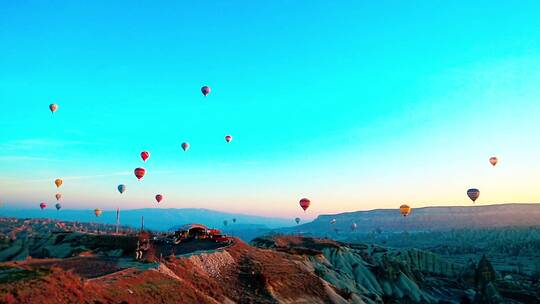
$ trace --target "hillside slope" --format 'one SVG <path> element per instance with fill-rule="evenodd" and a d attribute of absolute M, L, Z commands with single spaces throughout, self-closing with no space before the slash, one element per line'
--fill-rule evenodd
<path fill-rule="evenodd" d="M 485 284 L 493 285 L 488 294 L 466 279 L 471 276 L 465 270 L 430 253 L 418 250 L 396 250 L 370 245 L 348 245 L 329 240 L 294 237 L 257 238 L 251 246 L 237 239 L 232 246 L 212 251 L 165 257 L 160 261 L 141 263 L 133 262 L 128 259 L 98 256 L 84 256 L 61 259 L 32 259 L 21 262 L 8 262 L 0 265 L 0 303 L 94 303 L 98 302 L 107 303 L 438 303 L 442 299 L 448 303 L 458 303 L 465 298 L 486 297 L 497 303 L 520 303 L 508 298 L 504 299 L 498 292 L 492 277 L 488 277 Z M 481 292 L 475 294 L 475 288 Z"/>

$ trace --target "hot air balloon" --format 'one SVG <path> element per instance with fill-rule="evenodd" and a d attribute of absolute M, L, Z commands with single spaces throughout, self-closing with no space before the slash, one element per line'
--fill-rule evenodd
<path fill-rule="evenodd" d="M 351 230 L 354 231 L 357 229 L 357 224 L 356 223 L 352 223 L 351 226 Z"/>
<path fill-rule="evenodd" d="M 140 180 L 144 177 L 145 173 L 145 170 L 146 169 L 138 167 L 140 168 L 136 168 L 134 171 L 135 176 Z"/>
<path fill-rule="evenodd" d="M 237 219 L 235 218 L 232 219 L 233 223 L 236 223 Z"/>
<path fill-rule="evenodd" d="M 101 216 L 102 212 L 102 210 L 98 208 L 97 207 L 94 211 L 95 216 L 97 217 Z"/>
<path fill-rule="evenodd" d="M 59 201 L 61 199 L 62 195 L 61 193 L 57 193 L 55 196 L 56 200 Z"/>
<path fill-rule="evenodd" d="M 125 192 L 126 190 L 126 186 L 124 184 L 120 184 L 120 186 L 119 184 L 117 188 L 119 192 L 120 194 L 121 192 L 121 194 Z"/>
<path fill-rule="evenodd" d="M 399 210 L 401 215 L 403 215 L 405 217 L 409 215 L 411 211 L 411 207 L 405 204 L 404 204 L 400 206 Z"/>
<path fill-rule="evenodd" d="M 42 210 L 46 208 L 47 205 L 43 202 L 41 202 L 39 206 Z"/>
<path fill-rule="evenodd" d="M 210 87 L 206 86 L 203 86 L 201 89 L 202 94 L 205 96 L 207 96 L 210 92 L 211 91 Z"/>
<path fill-rule="evenodd" d="M 181 145 L 182 149 L 185 151 L 186 151 L 190 148 L 190 144 L 187 142 L 183 142 Z"/>
<path fill-rule="evenodd" d="M 498 162 L 498 158 L 496 157 L 492 157 L 489 159 L 489 163 L 490 162 L 492 166 L 496 166 L 496 165 Z"/>
<path fill-rule="evenodd" d="M 299 203 L 302 209 L 305 211 L 309 208 L 310 204 L 310 200 L 306 198 L 302 198 Z"/>
<path fill-rule="evenodd" d="M 63 180 L 59 178 L 57 178 L 54 182 L 58 189 L 63 183 Z"/>
<path fill-rule="evenodd" d="M 62 208 L 61 204 L 59 203 L 58 202 L 55 206 L 56 209 L 59 210 Z"/>
<path fill-rule="evenodd" d="M 52 113 L 55 113 L 57 111 L 58 107 L 58 105 L 56 104 L 51 104 L 50 103 L 49 108 Z"/>
<path fill-rule="evenodd" d="M 146 151 L 142 151 L 140 155 L 144 162 L 150 157 L 150 153 Z"/>
<path fill-rule="evenodd" d="M 163 197 L 163 195 L 159 194 L 158 193 L 155 197 L 155 198 L 158 204 L 159 203 L 162 201 Z"/>
<path fill-rule="evenodd" d="M 232 141 L 232 136 L 230 135 L 226 135 L 225 138 L 226 142 L 229 143 Z"/>
<path fill-rule="evenodd" d="M 473 202 L 473 203 L 479 198 L 480 192 L 478 189 L 472 188 L 468 190 L 467 191 L 467 195 Z"/>
<path fill-rule="evenodd" d="M 331 224 L 333 225 L 336 224 L 337 220 L 335 218 L 331 220 L 330 223 Z"/>
<path fill-rule="evenodd" d="M 226 220 L 223 221 L 224 226 L 227 226 L 228 225 L 228 221 Z"/>
<path fill-rule="evenodd" d="M 301 220 L 299 217 L 296 217 L 295 220 L 296 224 L 299 224 Z"/>

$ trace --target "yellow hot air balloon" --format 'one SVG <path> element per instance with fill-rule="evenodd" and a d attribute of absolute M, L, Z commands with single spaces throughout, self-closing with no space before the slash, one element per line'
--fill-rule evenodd
<path fill-rule="evenodd" d="M 400 214 L 404 216 L 405 217 L 409 215 L 411 211 L 411 207 L 405 204 L 404 204 L 400 206 L 399 211 L 400 209 Z"/>
<path fill-rule="evenodd" d="M 102 214 L 102 210 L 98 208 L 97 207 L 94 211 L 94 213 L 96 216 L 97 217 L 98 217 Z"/>
<path fill-rule="evenodd" d="M 59 178 L 54 181 L 54 182 L 58 189 L 63 183 L 63 180 Z"/>

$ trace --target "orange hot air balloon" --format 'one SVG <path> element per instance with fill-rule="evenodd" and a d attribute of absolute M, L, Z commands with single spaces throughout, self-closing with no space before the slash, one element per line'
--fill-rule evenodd
<path fill-rule="evenodd" d="M 145 173 L 145 170 L 146 169 L 138 167 L 140 168 L 136 168 L 134 171 L 135 176 L 140 180 L 144 177 Z"/>
<path fill-rule="evenodd" d="M 63 180 L 59 178 L 54 181 L 54 182 L 58 189 L 63 183 Z"/>
<path fill-rule="evenodd" d="M 405 217 L 409 215 L 411 211 L 411 207 L 405 204 L 404 204 L 400 206 L 399 210 L 401 215 L 403 215 Z"/>
<path fill-rule="evenodd" d="M 211 91 L 210 87 L 208 86 L 203 86 L 201 89 L 202 94 L 205 96 L 207 96 Z"/>
<path fill-rule="evenodd" d="M 159 194 L 158 193 L 155 197 L 155 198 L 158 204 L 159 203 L 162 201 L 163 197 L 163 195 Z"/>
<path fill-rule="evenodd" d="M 305 198 L 302 198 L 299 203 L 302 209 L 305 211 L 309 208 L 310 204 L 311 203 L 309 199 Z"/>
<path fill-rule="evenodd" d="M 51 104 L 50 103 L 49 108 L 52 113 L 55 113 L 57 111 L 58 107 L 58 105 L 56 104 Z"/>
<path fill-rule="evenodd" d="M 230 135 L 226 135 L 225 138 L 226 142 L 229 143 L 232 141 L 232 136 Z"/>
<path fill-rule="evenodd" d="M 147 151 L 142 151 L 140 155 L 144 162 L 150 157 L 150 153 Z"/>
<path fill-rule="evenodd" d="M 473 202 L 473 203 L 479 198 L 480 192 L 478 189 L 472 188 L 468 190 L 467 191 L 467 195 Z"/>
<path fill-rule="evenodd" d="M 492 166 L 496 166 L 498 162 L 498 158 L 496 157 L 491 157 L 489 160 L 489 161 Z"/>
<path fill-rule="evenodd" d="M 42 210 L 46 208 L 48 206 L 43 202 L 41 202 L 39 206 L 41 209 Z"/>
<path fill-rule="evenodd" d="M 61 193 L 57 193 L 55 196 L 56 200 L 59 201 L 61 199 L 62 195 Z"/>
<path fill-rule="evenodd" d="M 95 216 L 97 217 L 101 216 L 102 212 L 102 210 L 98 208 L 97 207 L 94 211 Z"/>

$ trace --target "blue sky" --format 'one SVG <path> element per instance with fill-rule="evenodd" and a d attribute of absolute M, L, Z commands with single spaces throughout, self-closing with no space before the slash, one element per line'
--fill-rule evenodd
<path fill-rule="evenodd" d="M 54 204 L 54 178 L 63 177 L 64 208 L 134 208 L 154 206 L 153 195 L 163 193 L 163 207 L 197 207 L 265 215 L 292 216 L 299 214 L 298 199 L 308 196 L 314 202 L 306 217 L 323 213 L 396 207 L 405 202 L 413 206 L 467 204 L 466 188 L 479 187 L 482 193 L 479 203 L 539 202 L 540 166 L 534 161 L 540 154 L 540 26 L 538 2 L 520 2 L 520 6 L 490 1 L 455 1 L 381 2 L 275 1 L 264 3 L 253 1 L 134 2 L 2 1 L 0 13 L 0 164 L 0 200 L 10 207 L 35 208 L 41 200 Z M 139 165 L 149 170 L 143 181 L 138 182 L 131 171 Z M 494 154 L 502 158 L 499 166 L 491 169 L 487 159 Z M 143 149 L 151 152 L 150 160 L 144 165 L 138 155 Z M 118 183 L 125 183 L 129 190 L 121 197 L 115 190 Z M 212 93 L 206 98 L 199 93 L 202 85 L 212 86 Z M 48 110 L 49 103 L 57 103 L 60 109 L 53 116 Z M 179 146 L 185 140 L 192 146 L 185 154 Z M 235 137 L 230 145 L 223 140 L 226 133 Z"/>

